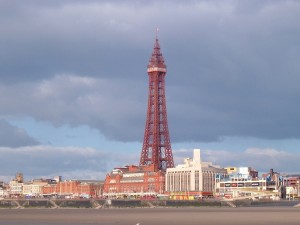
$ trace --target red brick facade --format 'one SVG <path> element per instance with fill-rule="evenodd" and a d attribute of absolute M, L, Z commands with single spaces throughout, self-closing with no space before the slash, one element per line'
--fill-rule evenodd
<path fill-rule="evenodd" d="M 103 192 L 103 196 L 122 195 L 130 195 L 137 194 L 135 195 L 152 194 L 160 194 L 164 192 L 165 188 L 165 173 L 161 171 L 154 171 L 154 165 L 144 166 L 137 166 L 131 165 L 133 166 L 127 166 L 123 168 L 115 168 L 111 173 L 107 174 L 104 185 Z"/>
<path fill-rule="evenodd" d="M 100 184 L 90 183 L 85 183 L 78 181 L 74 181 L 70 180 L 72 181 L 66 181 L 60 182 L 56 184 L 49 184 L 43 187 L 43 194 L 49 194 L 68 195 L 81 196 L 98 197 L 102 194 L 101 191 L 102 189 Z"/>

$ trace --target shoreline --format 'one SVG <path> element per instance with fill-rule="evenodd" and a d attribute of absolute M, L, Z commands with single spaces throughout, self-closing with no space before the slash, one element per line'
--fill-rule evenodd
<path fill-rule="evenodd" d="M 264 225 L 268 224 L 277 225 L 299 225 L 299 215 L 300 209 L 291 207 L 243 207 L 239 208 L 221 207 L 166 207 L 162 208 L 109 208 L 101 210 L 90 209 L 60 209 L 56 210 L 52 209 L 28 209 L 0 210 L 0 225 L 86 225 L 117 225 L 115 224 L 124 225 L 174 225 L 242 225 Z"/>

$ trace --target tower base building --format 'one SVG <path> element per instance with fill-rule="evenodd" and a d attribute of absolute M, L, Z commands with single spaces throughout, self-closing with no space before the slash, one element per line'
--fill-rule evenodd
<path fill-rule="evenodd" d="M 109 198 L 144 198 L 157 197 L 157 195 L 164 193 L 165 187 L 165 173 L 162 171 L 155 171 L 154 164 L 147 166 L 137 166 L 133 165 L 120 168 L 115 168 L 113 171 L 106 175 L 106 177 L 104 185 L 103 196 Z"/>

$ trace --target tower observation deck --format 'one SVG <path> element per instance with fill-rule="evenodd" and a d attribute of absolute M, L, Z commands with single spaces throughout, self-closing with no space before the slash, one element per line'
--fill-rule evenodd
<path fill-rule="evenodd" d="M 149 79 L 149 84 L 148 105 L 145 129 L 144 138 L 140 160 L 140 166 L 153 164 L 156 171 L 157 170 L 166 170 L 166 168 L 170 168 L 174 167 L 173 157 L 172 152 L 170 140 L 169 133 L 167 118 L 166 100 L 165 93 L 165 78 L 167 70 L 164 59 L 160 51 L 160 47 L 157 34 L 153 50 L 152 55 L 149 61 L 147 71 Z"/>

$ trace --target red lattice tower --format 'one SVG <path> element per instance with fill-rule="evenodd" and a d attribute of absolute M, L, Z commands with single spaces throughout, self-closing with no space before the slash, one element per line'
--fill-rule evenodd
<path fill-rule="evenodd" d="M 149 165 L 154 164 L 155 170 L 163 170 L 174 167 L 173 157 L 172 152 L 169 134 L 167 118 L 166 102 L 165 91 L 165 85 L 166 67 L 163 56 L 160 51 L 160 46 L 156 34 L 156 39 L 152 55 L 149 62 L 147 71 L 149 78 L 149 85 L 148 106 L 143 145 L 140 161 L 140 165 Z"/>

